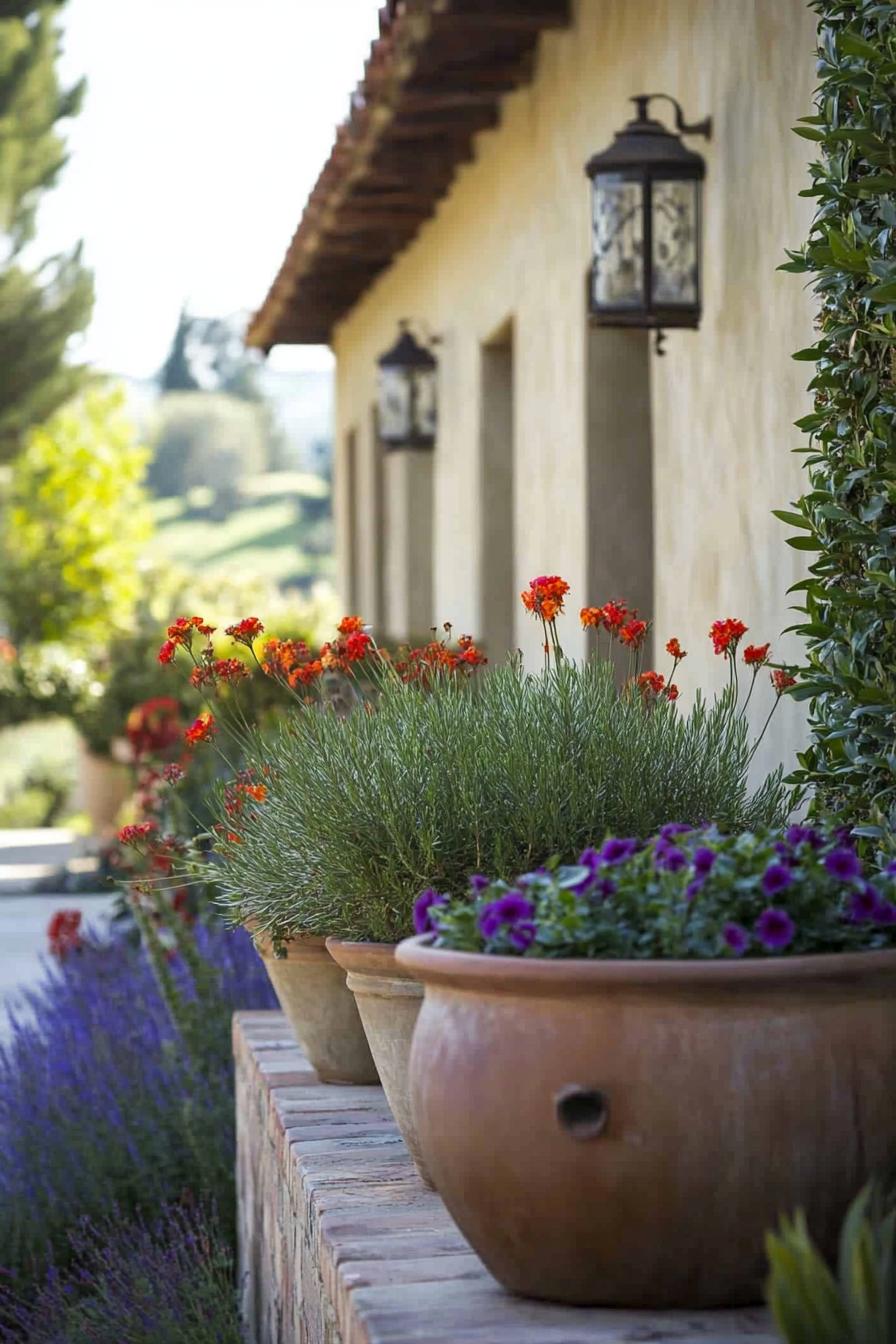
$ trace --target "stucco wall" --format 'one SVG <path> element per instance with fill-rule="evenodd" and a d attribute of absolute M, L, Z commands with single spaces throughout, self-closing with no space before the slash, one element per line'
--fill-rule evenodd
<path fill-rule="evenodd" d="M 476 161 L 462 169 L 436 215 L 337 329 L 337 511 L 345 518 L 345 482 L 339 459 L 349 429 L 358 435 L 359 581 L 354 599 L 377 620 L 373 525 L 378 465 L 371 422 L 377 356 L 393 342 L 400 317 L 416 319 L 440 335 L 440 429 L 432 465 L 433 623 L 446 619 L 475 633 L 485 624 L 481 607 L 480 348 L 513 319 L 515 589 L 539 572 L 560 572 L 573 583 L 572 607 L 627 593 L 587 592 L 588 534 L 601 520 L 588 512 L 587 452 L 613 453 L 613 444 L 587 445 L 585 277 L 590 258 L 588 189 L 582 165 L 630 115 L 629 95 L 658 89 L 680 98 L 689 119 L 713 115 L 714 139 L 694 144 L 706 157 L 703 325 L 698 333 L 670 333 L 665 358 L 649 357 L 653 471 L 654 611 L 658 644 L 675 633 L 692 652 L 681 673 L 683 688 L 722 679 L 704 634 L 715 616 L 740 615 L 759 642 L 772 637 L 780 654 L 789 650 L 777 633 L 790 622 L 785 589 L 800 575 L 800 557 L 783 543 L 786 530 L 768 512 L 787 503 L 800 489 L 799 435 L 791 423 L 806 409 L 806 368 L 788 357 L 811 340 L 812 304 L 797 278 L 775 271 L 787 246 L 797 246 L 807 232 L 812 203 L 796 195 L 806 183 L 807 145 L 788 130 L 809 109 L 814 79 L 814 21 L 803 0 L 577 0 L 573 27 L 542 37 L 533 84 L 505 99 L 501 127 L 479 137 Z M 790 756 L 802 733 L 799 709 L 783 705 L 767 760 Z M 514 640 L 530 657 L 538 652 L 538 630 L 518 608 Z M 646 529 L 638 501 L 619 496 L 607 508 L 631 512 L 633 546 Z M 565 622 L 562 641 L 570 653 L 582 652 L 582 636 L 574 616 Z M 394 519 L 396 501 L 386 500 L 385 517 Z M 643 460 L 632 479 L 644 480 Z"/>

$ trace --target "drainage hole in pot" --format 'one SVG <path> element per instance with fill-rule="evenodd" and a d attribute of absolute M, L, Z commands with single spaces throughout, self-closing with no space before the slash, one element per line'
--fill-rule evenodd
<path fill-rule="evenodd" d="M 608 1119 L 609 1105 L 607 1096 L 598 1089 L 589 1089 L 575 1084 L 561 1090 L 554 1098 L 558 1125 L 574 1139 L 585 1140 L 597 1137 L 604 1131 Z"/>

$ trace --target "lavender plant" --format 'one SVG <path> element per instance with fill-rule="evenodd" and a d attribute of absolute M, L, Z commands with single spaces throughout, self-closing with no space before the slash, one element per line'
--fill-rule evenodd
<path fill-rule="evenodd" d="M 26 995 L 23 1012 L 13 1018 L 10 1042 L 0 1046 L 0 1266 L 27 1282 L 49 1258 L 65 1258 L 69 1252 L 68 1233 L 79 1217 L 102 1218 L 112 1211 L 153 1213 L 161 1204 L 187 1196 L 217 1203 L 225 1229 L 233 1220 L 233 1118 L 228 1016 L 234 1007 L 275 1007 L 265 972 L 246 934 L 197 927 L 197 953 L 216 973 L 217 994 L 204 1004 L 208 1025 L 202 1059 L 188 1052 L 171 1019 L 146 956 L 120 938 L 110 942 L 90 941 L 47 973 L 41 986 Z M 195 1001 L 196 988 L 185 966 L 176 958 L 169 969 L 186 1002 Z"/>
<path fill-rule="evenodd" d="M 52 1268 L 38 1291 L 25 1297 L 0 1289 L 0 1344 L 123 1344 L 242 1344 L 234 1286 L 232 1253 L 218 1225 L 195 1208 L 167 1208 L 153 1224 L 114 1217 L 95 1227 L 83 1222 L 71 1235 L 71 1257 L 78 1269 L 67 1273 Z"/>
<path fill-rule="evenodd" d="M 511 883 L 475 874 L 469 881 L 473 897 L 452 898 L 431 888 L 423 892 L 414 906 L 417 933 L 433 933 L 435 947 L 500 955 L 559 958 L 648 959 L 713 958 L 869 950 L 896 946 L 896 865 L 871 877 L 844 834 L 825 835 L 809 826 L 793 825 L 785 830 L 724 836 L 713 830 L 671 823 L 645 845 L 634 838 L 610 837 L 598 848 L 588 847 L 575 865 L 552 865 L 524 874 Z"/>

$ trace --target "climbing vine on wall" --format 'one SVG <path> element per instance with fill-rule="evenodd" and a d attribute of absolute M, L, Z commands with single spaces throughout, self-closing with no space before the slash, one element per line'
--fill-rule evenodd
<path fill-rule="evenodd" d="M 807 663 L 796 695 L 809 701 L 812 746 L 799 759 L 798 781 L 812 790 L 816 812 L 831 813 L 886 852 L 896 852 L 896 385 L 896 4 L 869 0 L 812 0 L 819 17 L 817 113 L 803 119 L 795 132 L 818 145 L 819 158 L 811 167 L 812 186 L 805 192 L 818 204 L 808 242 L 782 269 L 808 273 L 819 302 L 817 343 L 793 356 L 815 364 L 813 412 L 796 423 L 811 436 L 803 451 L 809 487 L 793 508 L 776 514 L 798 530 L 788 544 L 810 555 L 809 577 L 795 586 L 803 620 L 796 628 L 807 639 Z"/>

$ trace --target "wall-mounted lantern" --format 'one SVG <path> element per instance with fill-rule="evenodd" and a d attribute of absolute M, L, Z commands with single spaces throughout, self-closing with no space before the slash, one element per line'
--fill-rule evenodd
<path fill-rule="evenodd" d="M 378 400 L 378 422 L 380 439 L 388 449 L 432 449 L 435 444 L 437 424 L 437 361 L 429 349 L 419 343 L 411 331 L 407 322 L 402 321 L 397 342 L 379 359 Z"/>
<path fill-rule="evenodd" d="M 656 328 L 698 327 L 701 313 L 701 201 L 705 160 L 682 143 L 681 134 L 711 136 L 711 118 L 688 125 L 676 100 L 660 93 L 633 97 L 638 113 L 615 137 L 611 146 L 590 158 L 585 170 L 592 183 L 592 265 L 589 310 L 596 325 Z M 677 135 L 647 114 L 650 101 L 660 98 L 673 103 Z"/>

